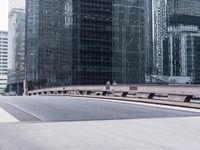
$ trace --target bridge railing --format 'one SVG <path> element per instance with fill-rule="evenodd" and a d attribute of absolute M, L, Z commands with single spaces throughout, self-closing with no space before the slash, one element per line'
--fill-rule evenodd
<path fill-rule="evenodd" d="M 29 90 L 28 95 L 64 95 L 73 95 L 71 94 L 78 95 L 96 95 L 111 96 L 109 95 L 116 96 L 120 96 L 125 97 L 129 94 L 131 94 L 138 98 L 153 99 L 157 96 L 161 96 L 165 95 L 167 98 L 167 100 L 174 101 L 190 102 L 190 101 L 194 96 L 196 97 L 200 96 L 200 86 L 188 85 L 93 85 L 91 86 L 68 86 L 60 87 L 46 88 L 35 90 L 30 91 Z"/>

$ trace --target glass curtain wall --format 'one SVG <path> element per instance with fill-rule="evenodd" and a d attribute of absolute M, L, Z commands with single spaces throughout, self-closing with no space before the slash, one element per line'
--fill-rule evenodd
<path fill-rule="evenodd" d="M 112 0 L 73 0 L 74 12 L 74 17 L 73 40 L 73 84 L 77 85 L 92 84 L 106 84 L 106 82 L 112 80 Z"/>
<path fill-rule="evenodd" d="M 13 9 L 10 14 L 9 17 L 9 61 L 8 84 L 23 83 L 23 82 L 25 78 L 25 55 L 25 11 L 22 9 Z"/>
<path fill-rule="evenodd" d="M 28 0 L 26 5 L 27 9 L 26 28 L 26 45 L 27 67 L 27 80 L 30 88 L 38 88 L 41 86 L 59 86 L 73 83 L 72 82 L 72 21 L 72 0 L 42 0 Z"/>
<path fill-rule="evenodd" d="M 144 0 L 113 0 L 113 80 L 117 82 L 118 83 L 123 84 L 144 83 L 145 81 L 145 60 L 144 53 L 145 55 L 144 38 L 145 32 L 144 17 Z"/>
<path fill-rule="evenodd" d="M 165 41 L 167 41 L 168 44 L 163 48 L 165 48 L 165 52 L 166 54 L 163 60 L 166 64 L 164 65 L 170 67 L 166 67 L 165 71 L 166 75 L 167 73 L 171 76 L 190 77 L 193 79 L 193 83 L 199 83 L 200 74 L 199 63 L 199 62 L 197 58 L 199 54 L 199 50 L 200 24 L 200 1 L 198 0 L 168 0 L 167 3 L 167 33 L 168 35 Z"/>

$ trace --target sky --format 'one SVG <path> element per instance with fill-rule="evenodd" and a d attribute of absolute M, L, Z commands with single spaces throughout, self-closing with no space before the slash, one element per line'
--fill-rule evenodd
<path fill-rule="evenodd" d="M 0 30 L 7 31 L 8 29 L 8 0 L 0 0 Z"/>

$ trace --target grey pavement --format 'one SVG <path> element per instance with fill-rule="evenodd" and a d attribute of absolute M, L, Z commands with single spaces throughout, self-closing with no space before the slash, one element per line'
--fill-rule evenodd
<path fill-rule="evenodd" d="M 72 122 L 42 123 L 22 123 L 0 124 L 0 149 L 3 150 L 199 150 L 200 146 L 200 132 L 199 128 L 200 122 L 200 117 L 191 117 L 187 118 L 175 118 L 153 119 L 141 119 L 127 120 L 93 121 Z"/>

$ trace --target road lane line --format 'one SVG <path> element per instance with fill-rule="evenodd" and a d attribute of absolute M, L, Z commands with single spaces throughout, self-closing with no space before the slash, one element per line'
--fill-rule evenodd
<path fill-rule="evenodd" d="M 18 122 L 20 121 L 13 116 L 7 112 L 2 108 L 0 106 L 0 123 L 14 122 Z"/>

